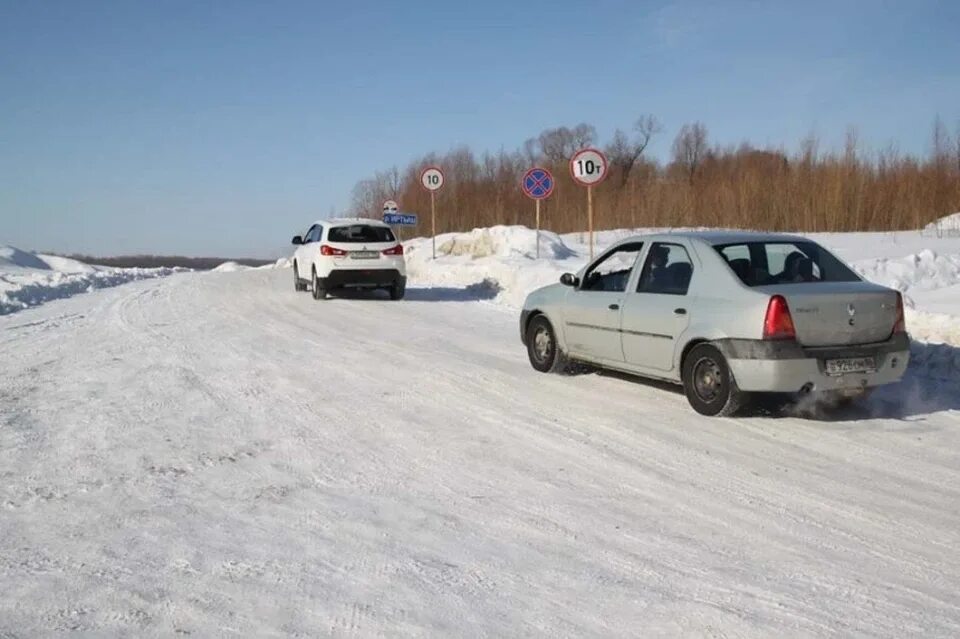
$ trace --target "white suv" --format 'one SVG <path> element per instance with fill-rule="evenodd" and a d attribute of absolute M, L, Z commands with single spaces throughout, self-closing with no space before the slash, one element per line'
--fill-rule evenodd
<path fill-rule="evenodd" d="M 393 300 L 402 299 L 405 293 L 406 273 L 402 246 L 396 239 L 390 227 L 382 222 L 369 219 L 335 219 L 315 222 L 304 236 L 294 236 L 292 243 L 297 247 L 293 256 L 293 271 L 296 291 L 312 290 L 314 299 L 324 300 L 328 291 L 346 288 L 382 288 L 387 290 Z"/>

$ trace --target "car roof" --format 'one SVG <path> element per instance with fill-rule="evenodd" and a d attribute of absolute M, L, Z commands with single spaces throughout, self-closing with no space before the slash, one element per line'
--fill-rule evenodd
<path fill-rule="evenodd" d="M 385 227 L 390 227 L 381 220 L 373 218 L 330 218 L 332 219 L 318 220 L 313 224 L 320 225 L 324 225 L 329 227 L 362 224 L 370 226 Z"/>
<path fill-rule="evenodd" d="M 757 231 L 729 230 L 703 230 L 699 231 L 674 231 L 649 233 L 625 238 L 617 243 L 644 240 L 651 240 L 666 241 L 670 239 L 687 239 L 698 240 L 711 245 L 720 245 L 753 242 L 789 242 L 810 241 L 809 239 L 796 235 Z"/>

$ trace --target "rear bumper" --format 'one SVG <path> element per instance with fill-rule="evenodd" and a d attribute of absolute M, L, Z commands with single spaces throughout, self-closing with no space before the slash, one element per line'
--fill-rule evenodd
<path fill-rule="evenodd" d="M 332 289 L 352 287 L 363 288 L 379 288 L 397 285 L 405 286 L 407 278 L 395 269 L 344 269 L 331 271 L 327 277 L 318 278 L 322 287 L 326 289 Z"/>
<path fill-rule="evenodd" d="M 903 376 L 909 361 L 909 338 L 904 334 L 899 334 L 884 342 L 853 346 L 806 348 L 793 341 L 719 340 L 715 343 L 725 356 L 739 388 L 746 391 L 795 392 L 805 388 L 812 391 L 853 390 L 896 382 Z M 874 357 L 876 366 L 875 371 L 834 375 L 826 374 L 826 360 L 859 357 Z"/>

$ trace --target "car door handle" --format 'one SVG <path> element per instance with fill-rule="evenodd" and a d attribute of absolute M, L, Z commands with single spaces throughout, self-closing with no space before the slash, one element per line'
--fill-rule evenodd
<path fill-rule="evenodd" d="M 674 313 L 678 315 L 686 315 L 688 311 L 684 308 L 676 308 L 675 310 L 674 308 Z"/>
<path fill-rule="evenodd" d="M 611 310 L 619 310 L 620 307 L 619 304 L 613 303 L 608 305 L 608 309 Z"/>

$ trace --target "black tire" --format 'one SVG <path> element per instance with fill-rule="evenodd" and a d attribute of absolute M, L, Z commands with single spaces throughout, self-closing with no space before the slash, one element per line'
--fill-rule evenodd
<path fill-rule="evenodd" d="M 568 360 L 564 353 L 558 348 L 555 331 L 547 318 L 542 315 L 537 315 L 529 322 L 526 333 L 526 341 L 529 361 L 535 370 L 546 373 L 559 373 L 567 369 Z"/>
<path fill-rule="evenodd" d="M 724 356 L 716 347 L 709 343 L 702 343 L 693 347 L 686 356 L 682 364 L 682 379 L 685 392 L 688 401 L 695 411 L 703 415 L 724 417 L 733 415 L 745 405 L 747 397 L 738 387 Z"/>
<path fill-rule="evenodd" d="M 402 300 L 405 295 L 405 284 L 397 283 L 392 286 L 388 289 L 389 295 L 391 300 Z"/>
<path fill-rule="evenodd" d="M 326 289 L 321 286 L 314 267 L 312 271 L 312 287 L 311 285 L 313 299 L 318 301 L 326 299 L 327 292 Z"/>
<path fill-rule="evenodd" d="M 302 292 L 306 290 L 306 284 L 300 279 L 299 274 L 297 262 L 293 262 L 293 270 L 295 289 L 296 292 Z"/>

